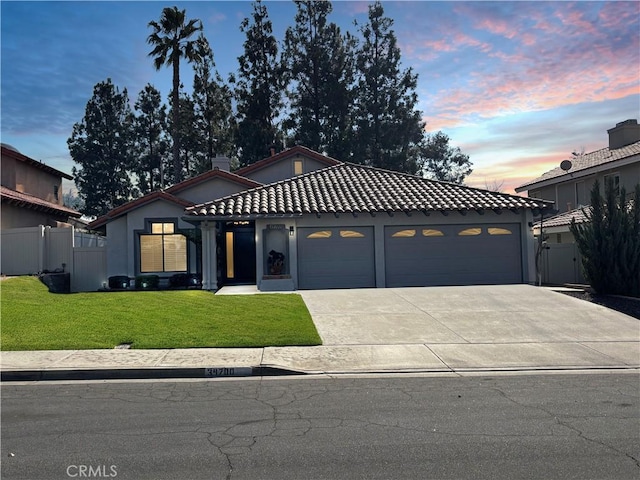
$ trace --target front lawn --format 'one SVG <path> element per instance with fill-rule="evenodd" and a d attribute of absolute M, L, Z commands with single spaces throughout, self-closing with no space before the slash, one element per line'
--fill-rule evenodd
<path fill-rule="evenodd" d="M 131 348 L 253 347 L 299 345 L 318 345 L 322 342 L 300 295 L 284 294 L 229 296 L 216 296 L 209 292 L 197 290 L 163 291 L 138 291 L 62 294 L 53 294 L 35 277 L 19 277 L 3 280 L 0 284 L 1 350 L 37 350 L 113 348 L 124 343 L 131 344 Z"/>

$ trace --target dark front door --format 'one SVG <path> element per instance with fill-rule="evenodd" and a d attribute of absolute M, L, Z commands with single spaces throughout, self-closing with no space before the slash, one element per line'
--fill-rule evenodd
<path fill-rule="evenodd" d="M 255 232 L 255 226 L 254 222 L 227 222 L 225 227 L 223 244 L 224 246 L 224 282 L 227 285 L 240 284 L 254 284 L 256 281 L 256 255 Z"/>

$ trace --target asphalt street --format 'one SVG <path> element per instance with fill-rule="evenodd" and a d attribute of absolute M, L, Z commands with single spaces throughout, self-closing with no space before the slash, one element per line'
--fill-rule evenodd
<path fill-rule="evenodd" d="M 2 479 L 116 478 L 121 479 L 476 479 L 637 479 L 640 475 L 640 385 L 637 372 L 613 373 L 498 375 L 489 373 L 466 376 L 446 375 L 359 376 L 191 380 L 173 381 L 90 382 L 2 384 Z"/>

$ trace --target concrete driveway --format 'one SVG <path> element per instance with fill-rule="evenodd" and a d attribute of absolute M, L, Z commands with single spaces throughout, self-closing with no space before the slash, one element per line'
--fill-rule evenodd
<path fill-rule="evenodd" d="M 362 364 L 362 370 L 437 370 L 494 369 L 616 368 L 640 367 L 640 321 L 612 310 L 547 289 L 526 285 L 507 285 L 503 286 L 477 286 L 300 291 L 323 340 L 322 351 L 313 349 L 299 350 L 294 347 L 281 349 L 271 360 L 274 364 L 292 364 L 304 371 L 357 371 Z"/>

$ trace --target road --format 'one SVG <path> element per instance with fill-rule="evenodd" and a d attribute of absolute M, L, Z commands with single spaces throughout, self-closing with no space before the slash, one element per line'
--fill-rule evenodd
<path fill-rule="evenodd" d="M 481 479 L 636 479 L 640 477 L 640 382 L 636 373 L 518 375 L 496 376 L 490 375 L 459 377 L 410 376 L 286 378 L 161 382 L 109 382 L 9 384 L 2 385 L 2 479 L 116 478 L 121 479 Z"/>

